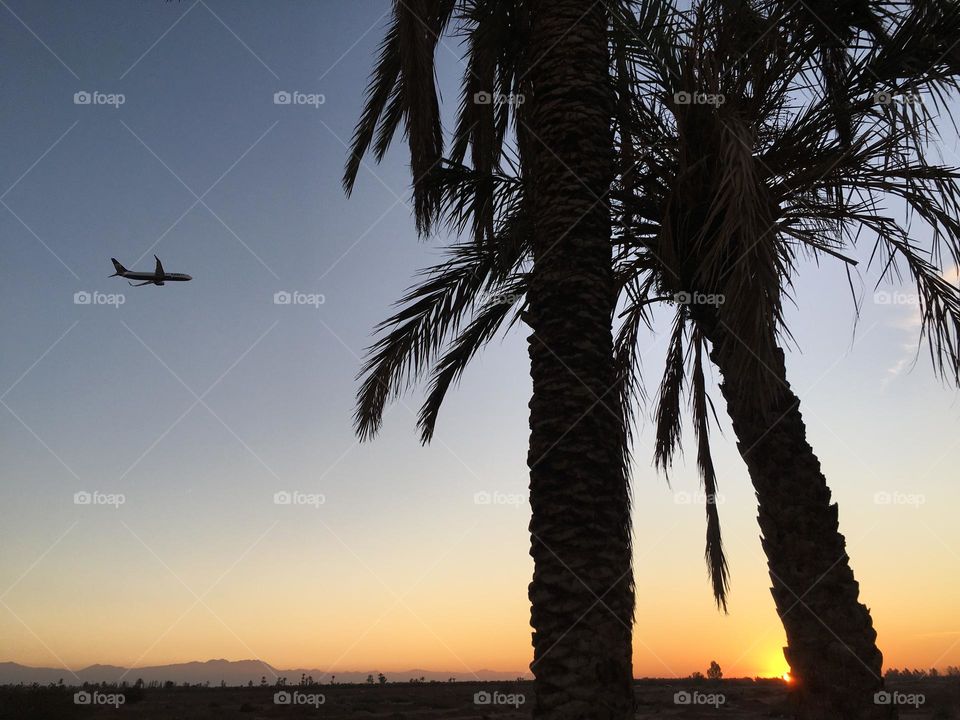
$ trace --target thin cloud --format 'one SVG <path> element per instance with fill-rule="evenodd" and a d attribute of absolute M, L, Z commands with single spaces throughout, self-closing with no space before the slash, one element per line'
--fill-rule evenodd
<path fill-rule="evenodd" d="M 893 294 L 888 293 L 886 297 L 893 297 L 902 300 L 894 304 L 904 306 L 905 312 L 894 313 L 893 318 L 887 321 L 887 325 L 910 335 L 910 342 L 902 344 L 902 353 L 895 363 L 888 368 L 884 377 L 881 382 L 881 387 L 885 390 L 888 385 L 905 371 L 914 365 L 918 356 L 918 345 L 915 341 L 922 326 L 922 318 L 918 296 L 914 293 L 902 291 Z M 941 277 L 956 286 L 960 286 L 960 264 L 943 272 Z"/>

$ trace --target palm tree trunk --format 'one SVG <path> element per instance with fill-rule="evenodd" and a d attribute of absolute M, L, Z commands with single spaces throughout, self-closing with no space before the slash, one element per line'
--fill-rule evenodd
<path fill-rule="evenodd" d="M 799 720 L 860 720 L 897 717 L 893 706 L 876 704 L 874 694 L 883 690 L 882 661 L 868 608 L 858 601 L 858 588 L 838 525 L 838 513 L 817 458 L 806 438 L 806 430 L 799 408 L 799 400 L 787 383 L 783 351 L 778 349 L 774 365 L 768 368 L 778 380 L 776 397 L 766 409 L 759 409 L 734 363 L 722 351 L 726 327 L 714 319 L 700 323 L 714 347 L 710 357 L 723 374 L 722 391 L 743 458 L 749 470 L 758 501 L 758 518 L 777 611 L 785 628 L 788 646 L 783 649 L 795 682 L 792 691 Z"/>
<path fill-rule="evenodd" d="M 531 553 L 536 567 L 529 591 L 533 632 L 535 691 L 533 718 L 554 720 L 625 720 L 633 715 L 631 647 L 633 596 L 629 500 L 624 457 L 624 427 L 618 402 L 613 357 L 612 320 L 616 295 L 612 269 L 611 219 L 606 199 L 613 176 L 612 110 L 605 5 L 591 0 L 543 0 L 532 7 L 526 88 L 530 94 L 523 109 L 520 136 L 533 223 L 533 266 L 525 318 L 532 330 L 529 340 L 533 393 L 530 405 L 530 449 Z"/>

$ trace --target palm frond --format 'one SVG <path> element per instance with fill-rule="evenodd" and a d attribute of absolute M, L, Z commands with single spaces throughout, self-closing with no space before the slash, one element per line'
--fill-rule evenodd
<path fill-rule="evenodd" d="M 682 432 L 681 399 L 685 374 L 683 345 L 686 327 L 687 313 L 685 305 L 679 305 L 676 311 L 665 364 L 665 369 L 658 393 L 655 427 L 655 445 L 654 460 L 656 465 L 666 473 L 671 466 L 675 452 L 680 448 Z"/>
<path fill-rule="evenodd" d="M 502 300 L 521 287 L 522 267 L 529 254 L 529 231 L 521 203 L 517 201 L 508 206 L 493 244 L 460 243 L 447 249 L 448 260 L 423 271 L 424 280 L 406 293 L 397 304 L 401 309 L 378 326 L 375 331 L 382 336 L 367 350 L 365 362 L 358 377 L 362 378 L 354 415 L 354 425 L 361 439 L 371 438 L 379 430 L 386 405 L 414 382 L 434 371 L 434 362 L 450 337 L 456 335 L 477 308 L 484 309 L 494 297 Z M 464 199 L 464 206 L 456 203 L 446 208 L 447 221 L 457 225 L 470 205 L 468 191 L 447 196 Z M 448 177 L 451 183 L 469 183 L 470 176 L 454 169 Z M 434 419 L 445 391 L 431 393 Z M 425 441 L 432 435 L 432 426 L 430 432 L 424 434 Z M 495 313 L 487 312 L 488 320 Z"/>
<path fill-rule="evenodd" d="M 395 9 L 397 29 L 401 47 L 401 74 L 403 85 L 401 93 L 413 178 L 414 206 L 418 232 L 426 235 L 439 208 L 440 199 L 434 184 L 430 182 L 430 174 L 443 157 L 443 138 L 434 68 L 435 50 L 439 37 L 431 7 L 439 4 L 434 0 L 396 0 Z"/>
<path fill-rule="evenodd" d="M 364 109 L 355 131 L 343 178 L 343 185 L 348 194 L 352 191 L 364 157 L 376 135 L 375 157 L 378 161 L 382 159 L 402 121 L 408 142 L 413 180 L 414 209 L 418 232 L 428 234 L 439 211 L 440 199 L 430 175 L 442 159 L 444 142 L 434 68 L 436 48 L 454 12 L 458 0 L 394 0 L 393 12 L 368 89 Z"/>
<path fill-rule="evenodd" d="M 511 282 L 499 286 L 498 290 L 475 315 L 471 322 L 453 342 L 436 364 L 430 382 L 429 393 L 420 411 L 417 423 L 421 433 L 421 442 L 426 445 L 433 437 L 440 409 L 450 387 L 456 384 L 471 360 L 503 327 L 512 312 L 515 320 L 518 316 L 517 305 L 522 307 L 526 292 L 526 277 L 521 275 Z"/>
<path fill-rule="evenodd" d="M 401 66 L 400 53 L 401 47 L 397 24 L 394 20 L 388 29 L 380 48 L 379 57 L 366 92 L 366 99 L 362 113 L 355 130 L 342 182 L 348 196 L 352 193 L 363 159 L 373 139 L 388 102 L 394 97 L 394 112 L 388 113 L 389 119 L 381 127 L 381 143 L 386 149 L 399 124 L 401 116 L 397 111 L 401 106 L 398 81 Z"/>
<path fill-rule="evenodd" d="M 712 413 L 716 422 L 716 413 L 705 387 L 703 362 L 705 339 L 699 330 L 694 330 L 691 339 L 693 353 L 691 379 L 691 403 L 694 431 L 698 444 L 697 461 L 705 496 L 707 523 L 705 557 L 715 599 L 718 606 L 727 612 L 727 597 L 729 590 L 729 571 L 723 548 L 718 507 L 717 479 L 709 442 L 710 421 L 708 416 Z"/>
<path fill-rule="evenodd" d="M 367 351 L 365 361 L 358 378 L 362 378 L 354 416 L 354 424 L 361 439 L 371 438 L 379 430 L 386 404 L 429 370 L 430 364 L 450 333 L 457 330 L 488 283 L 491 275 L 499 271 L 499 260 L 490 253 L 481 252 L 471 245 L 453 246 L 449 260 L 425 271 L 426 280 L 414 287 L 397 303 L 401 309 L 377 326 L 376 332 L 382 335 Z"/>

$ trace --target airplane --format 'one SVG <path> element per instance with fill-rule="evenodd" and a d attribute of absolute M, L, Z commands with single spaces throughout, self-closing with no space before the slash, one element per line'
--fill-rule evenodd
<path fill-rule="evenodd" d="M 193 279 L 190 275 L 182 273 L 166 273 L 159 259 L 155 254 L 156 264 L 156 268 L 154 273 L 139 272 L 133 272 L 128 270 L 114 258 L 110 258 L 116 271 L 111 277 L 119 276 L 126 278 L 131 286 L 136 287 L 151 284 L 162 286 L 168 281 L 188 281 Z M 135 284 L 128 281 L 131 280 L 141 280 L 145 281 Z"/>

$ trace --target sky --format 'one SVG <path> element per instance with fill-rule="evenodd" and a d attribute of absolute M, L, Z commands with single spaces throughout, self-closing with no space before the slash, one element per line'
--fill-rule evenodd
<path fill-rule="evenodd" d="M 277 667 L 398 671 L 414 668 L 444 669 L 465 680 L 481 668 L 523 674 L 532 658 L 527 587 L 530 577 L 526 464 L 528 377 L 523 329 L 490 344 L 446 402 L 433 444 L 422 448 L 415 433 L 416 391 L 391 407 L 377 439 L 359 445 L 350 426 L 356 374 L 375 325 L 450 236 L 418 241 L 409 204 L 408 160 L 399 146 L 378 166 L 365 165 L 350 200 L 340 186 L 343 162 L 390 6 L 387 0 L 56 2 L 2 1 L 0 31 L 3 104 L 0 113 L 0 304 L 0 401 L 0 661 L 76 669 L 95 663 L 141 666 L 213 658 L 259 658 Z M 802 268 L 787 317 L 797 343 L 788 353 L 787 370 L 836 501 L 863 602 L 871 609 L 886 667 L 960 666 L 958 475 L 958 392 L 938 381 L 917 346 L 916 307 L 898 301 L 908 289 L 884 283 L 874 294 L 875 272 L 854 277 L 864 305 L 857 323 L 844 270 L 836 263 Z M 668 483 L 653 470 L 649 421 L 638 440 L 633 478 L 637 602 L 634 661 L 636 676 L 685 676 L 717 660 L 727 676 L 779 675 L 787 669 L 757 528 L 755 500 L 727 420 L 714 440 L 732 588 L 727 616 L 714 606 L 702 556 L 705 527 L 693 457 L 679 463 Z M 152 270 L 154 254 L 193 282 L 135 289 L 111 274 L 111 256 L 135 270 Z M 447 109 L 457 103 L 462 47 L 449 38 L 438 52 L 438 79 Z M 662 332 L 644 338 L 651 390 L 659 377 L 666 341 Z M 299 103 L 276 104 L 274 94 L 298 92 Z M 953 138 L 943 144 L 944 156 L 959 163 Z M 297 303 L 275 303 L 276 293 L 296 294 Z"/>

